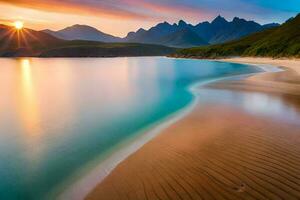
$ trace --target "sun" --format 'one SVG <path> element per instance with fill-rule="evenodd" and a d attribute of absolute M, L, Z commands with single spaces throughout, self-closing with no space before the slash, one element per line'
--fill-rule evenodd
<path fill-rule="evenodd" d="M 17 30 L 21 30 L 24 26 L 24 23 L 21 21 L 16 21 L 15 20 L 14 25 Z"/>

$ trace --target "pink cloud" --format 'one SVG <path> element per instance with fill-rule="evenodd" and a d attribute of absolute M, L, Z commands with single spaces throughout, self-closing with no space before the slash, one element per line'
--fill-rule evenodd
<path fill-rule="evenodd" d="M 108 1 L 102 1 L 88 0 L 84 1 L 76 0 L 71 1 L 55 0 L 0 0 L 0 2 L 13 5 L 15 6 L 28 8 L 47 11 L 50 12 L 69 13 L 73 14 L 102 16 L 111 18 L 140 19 L 154 21 L 165 19 L 177 19 L 181 17 L 192 19 L 202 19 L 207 18 L 211 15 L 209 12 L 203 9 L 195 8 L 190 7 L 176 4 L 165 4 L 157 2 L 144 0 L 130 0 Z"/>

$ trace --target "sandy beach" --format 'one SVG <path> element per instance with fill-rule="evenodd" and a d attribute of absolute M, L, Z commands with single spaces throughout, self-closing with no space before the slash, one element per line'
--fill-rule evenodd
<path fill-rule="evenodd" d="M 237 199 L 300 199 L 300 60 L 275 60 L 267 58 L 234 58 L 219 61 L 230 62 L 272 65 L 283 67 L 284 71 L 275 73 L 271 72 L 263 73 L 240 80 L 231 80 L 213 83 L 199 89 L 199 102 L 187 116 L 165 129 L 156 137 L 146 144 L 140 149 L 118 165 L 86 198 L 90 200 L 131 199 L 163 200 L 168 199 L 226 199 L 230 200 Z M 211 99 L 201 98 L 202 90 L 211 94 Z M 222 92 L 225 100 L 220 100 L 217 95 Z"/>

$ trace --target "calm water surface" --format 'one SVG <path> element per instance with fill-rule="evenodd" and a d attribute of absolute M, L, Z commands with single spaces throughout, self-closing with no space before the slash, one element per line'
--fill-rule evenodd
<path fill-rule="evenodd" d="M 44 199 L 51 193 L 92 161 L 104 159 L 114 147 L 118 146 L 123 141 L 136 136 L 141 130 L 179 110 L 191 102 L 194 97 L 187 89 L 194 83 L 237 74 L 243 74 L 260 71 L 258 69 L 244 65 L 194 60 L 182 60 L 152 57 L 148 58 L 112 58 L 90 59 L 0 59 L 0 199 L 23 199 Z"/>

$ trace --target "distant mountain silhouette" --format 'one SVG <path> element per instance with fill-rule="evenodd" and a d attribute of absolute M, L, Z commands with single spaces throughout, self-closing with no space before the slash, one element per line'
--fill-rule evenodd
<path fill-rule="evenodd" d="M 195 26 L 194 27 L 195 32 L 201 37 L 207 41 L 211 44 L 218 44 L 242 38 L 243 37 L 256 32 L 259 32 L 266 29 L 278 26 L 280 25 L 274 23 L 265 25 L 261 25 L 253 21 L 247 21 L 247 20 L 236 17 L 230 22 L 228 21 L 224 18 L 220 16 L 219 16 L 211 22 L 212 23 L 206 22 L 200 23 Z"/>
<path fill-rule="evenodd" d="M 92 41 L 111 42 L 120 42 L 122 38 L 115 37 L 111 35 L 102 32 L 90 26 L 84 25 L 79 25 L 77 24 L 58 31 L 54 31 L 47 29 L 42 31 L 44 32 L 52 35 L 58 38 L 66 40 L 87 40 Z"/>
<path fill-rule="evenodd" d="M 186 49 L 179 50 L 178 52 L 173 55 L 174 57 L 195 58 L 220 58 L 236 56 L 248 56 L 271 57 L 293 57 L 300 58 L 300 36 L 299 32 L 300 22 L 300 13 L 294 18 L 290 19 L 280 26 L 249 35 L 238 40 L 233 41 L 222 44 L 213 45 L 209 46 Z M 234 21 L 240 21 L 238 18 Z"/>
<path fill-rule="evenodd" d="M 125 39 L 126 40 L 132 42 L 136 42 L 140 41 L 147 42 L 153 42 L 155 43 L 160 41 L 160 38 L 181 30 L 186 28 L 188 26 L 184 23 L 181 23 L 184 21 L 180 21 L 180 23 L 171 25 L 167 22 L 160 23 L 153 27 L 148 30 L 140 29 L 136 32 L 130 32 Z"/>
<path fill-rule="evenodd" d="M 177 49 L 160 45 L 143 44 L 133 43 L 105 43 L 96 41 L 74 40 L 70 41 L 59 39 L 49 34 L 44 32 L 31 30 L 26 28 L 18 31 L 13 27 L 2 25 L 0 25 L 0 57 L 104 57 L 135 56 L 161 56 L 173 53 Z"/>
<path fill-rule="evenodd" d="M 277 27 L 281 25 L 277 23 L 270 23 L 268 24 L 263 25 L 263 29 L 267 29 Z"/>
<path fill-rule="evenodd" d="M 140 43 L 166 45 L 172 47 L 178 47 L 182 48 L 212 44 L 218 44 L 233 40 L 239 39 L 250 34 L 274 27 L 278 26 L 280 25 L 274 23 L 265 25 L 261 25 L 253 21 L 249 21 L 235 17 L 232 21 L 228 21 L 221 16 L 217 16 L 212 22 L 204 22 L 194 25 L 189 24 L 182 20 L 177 23 L 171 24 L 167 22 L 160 23 L 148 30 L 140 28 L 137 32 L 131 32 L 124 38 L 116 37 L 102 32 L 92 27 L 83 25 L 76 25 L 57 31 L 45 30 L 43 31 L 59 38 L 66 40 L 86 40 L 108 42 L 119 42 Z"/>
<path fill-rule="evenodd" d="M 200 38 L 198 34 L 193 31 L 189 28 L 185 28 L 185 29 L 180 30 L 160 38 L 160 43 L 167 46 L 176 47 L 190 47 L 207 45 L 209 44 L 201 38 Z"/>
<path fill-rule="evenodd" d="M 131 32 L 123 39 L 127 42 L 151 43 L 156 44 L 162 44 L 170 46 L 183 47 L 187 47 L 203 45 L 208 44 L 201 37 L 196 34 L 193 33 L 192 27 L 182 20 L 177 23 L 175 23 L 172 25 L 167 22 L 160 23 L 153 27 L 148 30 L 140 29 L 136 32 Z M 193 39 L 188 38 L 192 33 L 193 35 Z M 177 39 L 173 41 L 172 39 Z M 188 42 L 183 42 L 186 41 Z"/>
<path fill-rule="evenodd" d="M 173 45 L 171 41 L 167 43 L 163 43 L 162 38 L 165 38 L 187 29 L 187 28 L 192 31 L 198 35 L 198 41 L 194 40 L 188 43 L 180 42 L 180 47 L 196 46 L 208 44 L 216 44 L 223 43 L 228 41 L 235 40 L 250 34 L 274 27 L 278 26 L 280 25 L 274 23 L 265 25 L 261 25 L 253 21 L 249 21 L 235 17 L 231 22 L 227 21 L 226 19 L 219 15 L 211 23 L 207 22 L 203 22 L 195 25 L 188 24 L 182 20 L 177 23 L 172 25 L 166 22 L 157 25 L 153 27 L 148 30 L 140 29 L 136 32 L 130 32 L 125 39 L 125 41 L 133 42 L 148 43 L 162 44 L 172 46 L 179 46 L 175 40 Z M 182 34 L 182 41 L 189 40 L 187 34 Z"/>

